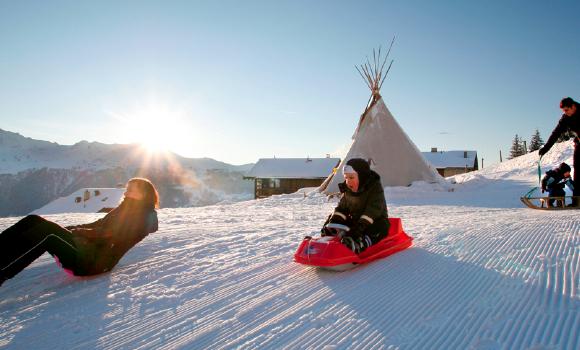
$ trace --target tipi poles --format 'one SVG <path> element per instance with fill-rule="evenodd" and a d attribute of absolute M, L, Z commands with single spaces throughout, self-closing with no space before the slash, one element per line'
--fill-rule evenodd
<path fill-rule="evenodd" d="M 393 63 L 392 59 L 385 72 L 384 69 L 386 64 L 396 37 L 393 37 L 388 50 L 383 60 L 380 46 L 377 52 L 374 48 L 373 51 L 372 63 L 367 55 L 366 62 L 359 66 L 354 66 L 367 85 L 372 93 L 368 103 L 367 104 L 367 108 L 380 98 L 380 94 L 379 92 Z"/>

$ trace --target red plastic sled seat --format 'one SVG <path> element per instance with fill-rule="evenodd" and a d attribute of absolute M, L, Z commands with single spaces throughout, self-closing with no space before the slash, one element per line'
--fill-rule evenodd
<path fill-rule="evenodd" d="M 359 264 L 363 264 L 378 259 L 383 258 L 405 249 L 412 245 L 412 238 L 403 231 L 401 218 L 389 218 L 390 226 L 388 235 L 382 240 L 368 248 L 359 255 L 357 255 L 340 242 L 340 238 L 330 236 L 315 238 L 306 237 L 301 243 L 294 256 L 295 261 L 302 264 L 342 271 L 353 267 Z"/>

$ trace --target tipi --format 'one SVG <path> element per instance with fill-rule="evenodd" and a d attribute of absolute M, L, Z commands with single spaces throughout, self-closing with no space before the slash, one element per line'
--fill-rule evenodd
<path fill-rule="evenodd" d="M 347 161 L 353 158 L 362 158 L 369 161 L 372 169 L 380 175 L 383 186 L 408 186 L 414 181 L 438 182 L 443 180 L 437 172 L 425 159 L 421 153 L 399 125 L 386 106 L 379 92 L 383 82 L 392 64 L 392 60 L 384 75 L 383 69 L 387 60 L 390 49 L 381 65 L 380 48 L 377 56 L 373 50 L 373 65 L 368 61 L 357 69 L 371 90 L 372 94 L 368 104 L 359 121 L 358 126 L 352 138 L 353 142 L 346 156 L 339 165 L 320 186 L 319 190 L 327 194 L 333 194 L 339 191 L 338 184 L 343 181 L 342 170 Z"/>

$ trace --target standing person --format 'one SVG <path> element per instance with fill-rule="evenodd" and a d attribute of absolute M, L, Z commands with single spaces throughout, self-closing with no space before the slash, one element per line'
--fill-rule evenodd
<path fill-rule="evenodd" d="M 325 225 L 329 223 L 335 223 L 347 225 L 350 229 L 342 239 L 341 242 L 354 252 L 358 254 L 387 236 L 389 226 L 386 202 L 380 176 L 370 168 L 369 163 L 363 159 L 354 158 L 349 160 L 343 168 L 344 182 L 339 184 L 341 198 L 337 207 L 329 217 L 322 230 L 322 235 L 335 235 L 334 231 Z"/>
<path fill-rule="evenodd" d="M 548 191 L 549 197 L 564 197 L 565 193 L 564 189 L 566 185 L 574 192 L 574 184 L 570 177 L 570 173 L 571 169 L 569 165 L 565 163 L 561 163 L 557 168 L 547 171 L 541 182 L 542 192 Z M 554 203 L 555 199 L 549 198 L 547 205 L 548 207 L 552 207 Z M 562 207 L 565 203 L 565 201 L 562 201 Z"/>
<path fill-rule="evenodd" d="M 141 178 L 133 178 L 128 181 L 123 201 L 103 218 L 91 223 L 73 226 L 64 227 L 36 215 L 27 216 L 0 234 L 0 285 L 6 280 L 12 278 L 44 253 L 47 252 L 54 256 L 61 266 L 77 276 L 95 275 L 109 271 L 115 266 L 125 253 L 150 233 L 157 231 L 158 227 L 157 214 L 155 210 L 159 204 L 159 196 L 154 186 L 149 180 Z"/>
<path fill-rule="evenodd" d="M 573 179 L 574 183 L 578 183 L 577 181 L 580 177 L 580 148 L 579 144 L 580 128 L 580 104 L 572 99 L 570 96 L 561 100 L 560 107 L 564 113 L 544 146 L 539 151 L 540 157 L 546 154 L 554 144 L 563 132 L 571 131 L 576 134 L 574 141 L 575 148 L 573 158 L 573 162 L 574 174 Z M 575 187 L 573 193 L 574 198 L 573 198 L 571 206 L 579 206 L 579 202 L 576 196 L 580 196 L 580 189 Z"/>

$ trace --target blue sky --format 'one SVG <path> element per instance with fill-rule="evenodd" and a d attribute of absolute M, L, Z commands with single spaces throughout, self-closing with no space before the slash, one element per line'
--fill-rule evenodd
<path fill-rule="evenodd" d="M 435 146 L 443 150 L 476 149 L 486 166 L 498 162 L 500 149 L 505 157 L 516 133 L 528 140 L 537 127 L 545 140 L 560 117 L 559 100 L 568 95 L 580 101 L 580 2 L 576 1 L 129 1 L 0 1 L 0 128 L 32 137 L 69 145 L 84 140 L 118 144 L 147 140 L 188 157 L 208 157 L 234 164 L 254 162 L 263 157 L 323 157 L 347 146 L 370 93 L 355 69 L 379 45 L 385 46 L 396 36 L 391 56 L 395 61 L 381 92 L 393 115 L 417 146 L 424 152 Z"/>

